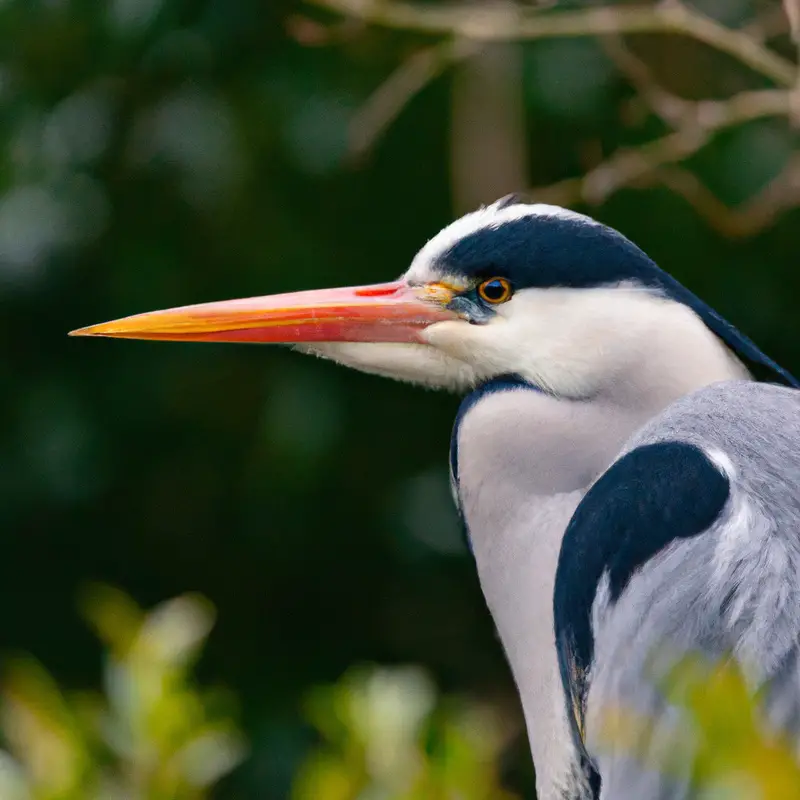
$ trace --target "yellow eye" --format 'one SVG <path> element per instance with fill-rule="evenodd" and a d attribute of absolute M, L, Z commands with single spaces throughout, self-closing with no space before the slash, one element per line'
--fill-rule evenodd
<path fill-rule="evenodd" d="M 485 281 L 479 285 L 477 290 L 480 298 L 489 303 L 494 304 L 499 304 L 508 301 L 514 292 L 508 279 L 496 277 Z"/>

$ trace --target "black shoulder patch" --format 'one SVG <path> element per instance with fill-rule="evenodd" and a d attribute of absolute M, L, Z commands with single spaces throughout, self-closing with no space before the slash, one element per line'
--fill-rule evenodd
<path fill-rule="evenodd" d="M 699 447 L 680 442 L 663 442 L 641 446 L 623 456 L 606 471 L 589 490 L 575 512 L 566 530 L 559 557 L 554 594 L 554 623 L 562 681 L 568 701 L 568 716 L 572 722 L 577 744 L 582 752 L 582 723 L 585 694 L 585 677 L 593 658 L 591 615 L 598 585 L 603 575 L 608 573 L 612 603 L 618 599 L 636 571 L 673 541 L 696 536 L 706 530 L 717 518 L 728 499 L 730 487 L 727 479 Z"/>

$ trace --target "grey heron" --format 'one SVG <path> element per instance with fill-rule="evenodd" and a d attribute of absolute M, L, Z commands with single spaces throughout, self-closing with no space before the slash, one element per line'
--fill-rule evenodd
<path fill-rule="evenodd" d="M 541 798 L 685 798 L 686 775 L 664 775 L 602 737 L 602 714 L 610 705 L 633 710 L 657 721 L 651 744 L 681 723 L 651 674 L 653 653 L 668 644 L 671 652 L 734 658 L 764 697 L 765 713 L 779 730 L 800 731 L 800 397 L 797 380 L 618 232 L 576 212 L 508 197 L 458 219 L 426 242 L 400 280 L 385 284 L 226 301 L 142 314 L 72 332 L 81 335 L 188 341 L 281 342 L 363 371 L 464 394 L 452 435 L 450 461 L 454 496 L 469 539 L 482 589 L 519 689 Z M 746 364 L 757 364 L 784 385 L 754 382 Z"/>

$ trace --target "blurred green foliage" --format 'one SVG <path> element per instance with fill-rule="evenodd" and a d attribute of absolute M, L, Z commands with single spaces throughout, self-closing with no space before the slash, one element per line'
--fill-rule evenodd
<path fill-rule="evenodd" d="M 11 800 L 203 800 L 211 787 L 241 761 L 245 754 L 244 741 L 231 717 L 232 699 L 226 692 L 201 690 L 192 682 L 191 671 L 213 623 L 214 611 L 203 597 L 188 594 L 165 603 L 145 614 L 121 591 L 98 585 L 87 594 L 83 612 L 104 643 L 107 653 L 103 675 L 104 693 L 85 692 L 64 694 L 44 667 L 31 658 L 15 660 L 7 668 L 0 699 L 0 728 L 10 752 L 0 751 L 0 798 Z"/>
<path fill-rule="evenodd" d="M 414 667 L 396 668 L 354 667 L 337 684 L 313 688 L 306 704 L 306 714 L 325 742 L 306 760 L 298 773 L 292 793 L 293 800 L 359 800 L 363 798 L 385 798 L 389 800 L 511 800 L 516 798 L 500 785 L 497 767 L 500 751 L 507 742 L 507 732 L 495 709 L 456 698 L 440 698 L 430 677 L 422 669 Z"/>
<path fill-rule="evenodd" d="M 234 720 L 236 703 L 227 691 L 199 689 L 191 675 L 214 620 L 214 611 L 204 597 L 188 594 L 161 604 L 146 614 L 123 591 L 97 584 L 83 594 L 83 614 L 104 644 L 103 692 L 64 693 L 49 672 L 32 658 L 17 658 L 7 666 L 0 693 L 0 735 L 9 749 L 0 751 L 0 799 L 5 800 L 204 800 L 216 782 L 241 762 L 248 749 Z M 513 730 L 494 706 L 461 697 L 441 696 L 429 674 L 421 667 L 354 666 L 334 684 L 314 686 L 306 696 L 305 715 L 320 739 L 296 772 L 291 791 L 291 800 L 519 800 L 503 786 L 497 767 Z M 800 768 L 790 742 L 771 732 L 741 671 L 730 661 L 713 664 L 696 657 L 682 659 L 663 682 L 666 699 L 684 714 L 684 722 L 665 736 L 657 734 L 658 721 L 635 716 L 622 709 L 610 709 L 603 718 L 605 741 L 668 775 L 689 776 L 695 800 L 792 800 L 800 797 Z"/>
<path fill-rule="evenodd" d="M 740 668 L 731 660 L 712 666 L 697 658 L 685 659 L 673 672 L 667 684 L 667 697 L 678 707 L 687 711 L 697 737 L 691 778 L 699 797 L 729 796 L 731 800 L 797 800 L 800 796 L 800 769 L 794 747 L 790 740 L 773 732 L 759 707 L 759 697 L 753 693 Z M 683 750 L 680 742 L 674 742 L 673 759 Z"/>
<path fill-rule="evenodd" d="M 763 691 L 754 693 L 738 663 L 728 659 L 713 663 L 698 655 L 681 658 L 660 682 L 670 708 L 681 713 L 680 723 L 673 713 L 666 729 L 662 720 L 643 717 L 625 708 L 606 708 L 602 717 L 602 740 L 611 748 L 629 753 L 649 768 L 688 782 L 695 800 L 795 800 L 800 797 L 800 767 L 793 743 L 774 729 L 765 717 L 761 702 Z"/>
<path fill-rule="evenodd" d="M 204 597 L 186 594 L 144 613 L 130 597 L 116 589 L 98 584 L 85 593 L 82 612 L 104 644 L 103 692 L 64 693 L 47 670 L 32 658 L 17 658 L 7 668 L 0 693 L 0 733 L 9 751 L 0 750 L 0 799 L 5 800 L 204 800 L 215 783 L 241 762 L 247 749 L 234 719 L 235 701 L 226 691 L 199 689 L 191 675 L 214 620 L 214 611 Z M 459 698 L 441 698 L 430 676 L 419 667 L 392 668 L 360 667 L 351 669 L 336 684 L 315 687 L 308 693 L 305 714 L 323 741 L 305 760 L 293 781 L 293 800 L 359 800 L 369 797 L 391 800 L 516 800 L 500 786 L 496 763 L 510 731 L 493 707 Z"/>
<path fill-rule="evenodd" d="M 214 790 L 219 798 L 283 799 L 317 734 L 298 711 L 310 686 L 334 682 L 354 663 L 422 663 L 445 692 L 497 699 L 507 723 L 522 731 L 515 693 L 452 508 L 446 471 L 449 435 L 458 400 L 340 369 L 276 348 L 69 340 L 67 330 L 138 311 L 267 292 L 379 281 L 401 274 L 420 245 L 454 216 L 462 201 L 454 186 L 477 176 L 504 174 L 506 183 L 483 192 L 508 191 L 574 176 L 620 145 L 637 145 L 664 130 L 593 40 L 544 41 L 507 50 L 520 59 L 519 73 L 487 87 L 492 99 L 509 94 L 520 102 L 525 168 L 510 176 L 501 169 L 508 148 L 494 138 L 456 163 L 451 153 L 487 115 L 486 94 L 464 100 L 464 82 L 481 70 L 448 69 L 415 96 L 368 154 L 355 162 L 348 151 L 352 119 L 389 75 L 431 39 L 338 20 L 293 0 L 1 0 L 0 10 L 0 357 L 0 531 L 0 652 L 28 651 L 52 669 L 69 694 L 98 684 L 99 646 L 73 614 L 71 599 L 88 580 L 124 586 L 146 606 L 194 589 L 213 599 L 221 618 L 198 669 L 202 680 L 236 687 L 252 757 Z M 621 230 L 789 368 L 800 368 L 798 209 L 790 210 L 755 238 L 732 242 L 712 231 L 685 201 L 660 187 L 639 187 L 619 193 L 591 213 Z M 764 185 L 795 149 L 797 133 L 783 121 L 765 119 L 710 142 L 692 165 L 723 199 L 733 204 Z M 640 42 L 671 89 L 691 98 L 761 86 L 754 76 L 684 40 L 644 37 Z M 518 792 L 530 791 L 532 772 L 525 739 L 519 732 L 504 756 L 503 776 Z M 704 0 L 703 9 L 730 25 L 743 25 L 759 3 Z"/>

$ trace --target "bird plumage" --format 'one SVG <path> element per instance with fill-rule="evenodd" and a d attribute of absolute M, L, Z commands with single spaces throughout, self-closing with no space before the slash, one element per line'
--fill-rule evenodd
<path fill-rule="evenodd" d="M 647 663 L 656 648 L 666 644 L 675 658 L 691 653 L 720 658 L 732 653 L 752 677 L 753 691 L 776 679 L 776 700 L 767 709 L 773 720 L 800 735 L 800 674 L 797 670 L 800 596 L 800 504 L 800 395 L 791 389 L 742 381 L 717 383 L 677 400 L 630 436 L 604 470 L 600 451 L 591 474 L 584 471 L 586 449 L 599 446 L 596 430 L 608 422 L 602 409 L 571 401 L 569 409 L 556 408 L 562 401 L 507 378 L 465 403 L 455 470 L 482 586 L 521 691 L 542 797 L 590 797 L 595 771 L 602 777 L 602 798 L 683 798 L 683 788 L 602 739 L 602 710 L 611 706 L 640 714 L 643 722 L 676 725 Z M 620 429 L 603 428 L 609 450 Z"/>
<path fill-rule="evenodd" d="M 798 381 L 617 231 L 565 209 L 506 198 L 453 222 L 424 245 L 400 280 L 392 284 L 234 301 L 156 312 L 80 330 L 78 334 L 188 340 L 283 342 L 363 371 L 465 394 L 453 429 L 450 452 L 453 492 L 474 556 L 480 582 L 519 690 L 536 768 L 538 800 L 686 800 L 686 775 L 660 773 L 648 759 L 681 725 L 680 714 L 662 697 L 652 663 L 662 670 L 687 653 L 734 658 L 763 698 L 770 721 L 800 741 L 800 398 L 795 389 L 753 382 L 743 361 L 793 388 Z M 644 761 L 603 736 L 607 710 L 629 711 L 651 724 L 642 734 Z"/>
<path fill-rule="evenodd" d="M 516 354 L 515 366 L 496 358 L 497 367 L 511 373 L 486 380 L 463 401 L 454 430 L 450 464 L 457 500 L 473 549 L 484 593 L 498 628 L 521 694 L 537 770 L 539 797 L 681 798 L 686 786 L 652 771 L 600 740 L 601 711 L 608 703 L 627 704 L 626 691 L 658 693 L 645 668 L 646 658 L 670 633 L 658 618 L 645 625 L 652 639 L 640 650 L 639 672 L 632 671 L 624 647 L 595 622 L 611 620 L 626 601 L 641 616 L 639 582 L 627 593 L 630 583 L 683 541 L 708 534 L 730 517 L 731 476 L 721 468 L 727 443 L 703 441 L 708 451 L 684 435 L 658 438 L 678 414 L 689 428 L 701 418 L 711 427 L 728 425 L 725 417 L 702 410 L 702 391 L 712 392 L 728 414 L 744 420 L 752 413 L 736 392 L 739 386 L 773 395 L 773 387 L 755 384 L 726 348 L 734 348 L 741 357 L 771 369 L 779 379 L 796 386 L 794 378 L 759 352 L 755 345 L 656 266 L 626 239 L 595 223 L 578 223 L 580 247 L 570 250 L 569 224 L 575 217 L 566 211 L 537 220 L 545 230 L 514 231 L 510 241 L 502 239 L 506 223 L 495 221 L 483 243 L 478 231 L 443 247 L 428 245 L 421 262 L 455 281 L 472 272 L 467 262 L 492 264 L 477 275 L 504 274 L 524 286 L 518 270 L 527 268 L 529 294 L 526 298 L 529 352 Z M 696 603 L 692 615 L 679 605 L 674 621 L 690 632 L 710 609 Z M 676 651 L 723 655 L 690 636 L 676 643 Z M 634 708 L 649 718 L 673 720 L 662 704 Z M 789 461 L 782 461 L 784 481 L 800 483 L 800 470 Z M 630 443 L 644 429 L 656 437 L 629 452 Z M 758 419 L 768 435 L 776 419 L 765 410 Z M 606 664 L 599 664 L 594 637 L 602 638 Z M 523 212 L 510 225 L 537 228 Z M 576 274 L 560 277 L 553 273 L 572 261 Z M 728 597 L 736 594 L 738 574 L 729 576 Z M 547 226 L 555 224 L 557 244 L 547 238 Z M 800 586 L 798 579 L 787 572 L 781 579 Z M 703 563 L 711 565 L 720 557 L 709 553 Z M 627 621 L 618 632 L 636 629 Z M 796 402 L 793 390 L 779 390 Z M 711 625 L 722 619 L 711 611 Z M 758 592 L 756 575 L 749 590 Z M 537 251 L 536 236 L 546 239 Z M 735 633 L 725 642 L 733 649 Z"/>
<path fill-rule="evenodd" d="M 764 710 L 771 722 L 798 744 L 800 735 L 800 515 L 800 394 L 789 388 L 738 381 L 714 385 L 679 400 L 639 431 L 626 445 L 625 452 L 592 488 L 567 530 L 557 581 L 566 580 L 556 592 L 556 631 L 565 634 L 576 620 L 590 613 L 594 653 L 591 662 L 591 684 L 585 695 L 587 743 L 603 781 L 603 797 L 685 797 L 680 781 L 660 790 L 664 776 L 643 768 L 669 730 L 682 722 L 659 691 L 658 679 L 682 656 L 693 653 L 715 661 L 732 657 L 742 669 L 752 691 L 763 691 Z M 558 602 L 567 601 L 569 562 L 575 565 L 580 555 L 568 545 L 573 536 L 592 539 L 591 547 L 598 549 L 606 535 L 616 543 L 590 603 L 559 620 Z M 639 741 L 644 742 L 639 761 L 602 736 L 604 708 L 627 710 L 654 727 Z M 604 523 L 602 517 L 617 506 L 608 493 L 621 490 L 640 494 Z M 626 584 L 622 586 L 614 569 L 621 563 Z"/>

